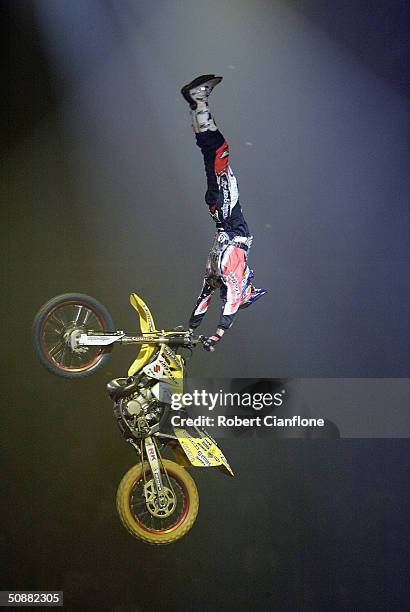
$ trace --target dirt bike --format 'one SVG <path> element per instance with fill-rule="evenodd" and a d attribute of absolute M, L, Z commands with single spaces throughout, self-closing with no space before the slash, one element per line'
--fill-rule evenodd
<path fill-rule="evenodd" d="M 169 544 L 183 537 L 193 525 L 199 509 L 199 497 L 195 482 L 184 467 L 217 467 L 227 474 L 233 476 L 233 471 L 217 444 L 206 431 L 195 427 L 171 427 L 169 423 L 170 405 L 172 394 L 182 395 L 186 357 L 181 354 L 185 348 L 190 352 L 203 338 L 194 338 L 190 332 L 179 328 L 169 331 L 157 331 L 150 309 L 137 294 L 131 293 L 130 302 L 139 315 L 141 335 L 133 335 L 114 330 L 112 319 L 106 308 L 92 297 L 82 294 L 66 294 L 55 297 L 41 307 L 34 320 L 33 327 L 35 351 L 42 364 L 52 373 L 66 378 L 77 378 L 92 374 L 106 362 L 115 344 L 134 344 L 140 347 L 138 355 L 129 368 L 127 377 L 111 380 L 107 385 L 107 390 L 114 403 L 114 416 L 125 439 L 137 452 L 139 462 L 124 475 L 117 490 L 117 510 L 126 529 L 134 536 L 150 544 Z M 170 449 L 177 463 L 163 458 L 162 454 L 165 449 Z"/>

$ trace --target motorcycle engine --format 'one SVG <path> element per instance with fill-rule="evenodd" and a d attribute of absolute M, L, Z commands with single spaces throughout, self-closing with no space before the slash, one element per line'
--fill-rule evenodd
<path fill-rule="evenodd" d="M 129 416 L 140 416 L 143 412 L 143 408 L 140 402 L 135 399 L 130 399 L 132 400 L 127 401 L 124 406 Z"/>
<path fill-rule="evenodd" d="M 149 426 L 151 426 L 158 422 L 161 416 L 162 410 L 161 405 L 152 393 L 149 388 L 143 387 L 138 392 L 133 394 L 133 396 L 123 402 L 122 406 L 124 411 L 124 415 L 134 422 L 138 419 L 145 418 Z"/>

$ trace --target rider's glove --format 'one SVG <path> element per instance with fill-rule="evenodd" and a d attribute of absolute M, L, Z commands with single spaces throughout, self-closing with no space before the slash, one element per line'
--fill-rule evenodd
<path fill-rule="evenodd" d="M 209 210 L 209 212 L 213 220 L 217 223 L 220 221 L 218 212 L 217 205 L 215 204 L 208 204 Z"/>
<path fill-rule="evenodd" d="M 221 340 L 222 334 L 220 334 L 216 333 L 215 335 L 208 337 L 203 340 L 203 348 L 208 351 L 211 352 L 215 351 L 215 345 Z"/>

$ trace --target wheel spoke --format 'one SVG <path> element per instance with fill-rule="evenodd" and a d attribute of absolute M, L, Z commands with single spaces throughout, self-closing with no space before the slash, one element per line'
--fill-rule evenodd
<path fill-rule="evenodd" d="M 62 327 L 64 327 L 64 323 L 57 315 L 55 311 L 54 313 L 52 313 L 48 320 L 53 320 L 54 322 Z"/>
<path fill-rule="evenodd" d="M 80 323 L 79 322 L 81 317 L 81 313 L 82 313 L 84 307 L 81 305 L 80 305 L 76 307 L 78 309 L 75 321 L 76 324 Z"/>
<path fill-rule="evenodd" d="M 61 341 L 56 344 L 48 351 L 50 356 L 54 359 L 55 357 L 56 359 L 57 354 L 63 350 L 64 346 L 63 341 L 62 343 Z"/>
<path fill-rule="evenodd" d="M 86 325 L 89 317 L 91 313 L 91 311 L 90 310 L 86 310 L 86 312 L 84 318 L 82 322 L 82 325 Z"/>
<path fill-rule="evenodd" d="M 67 347 L 67 345 L 64 345 L 63 348 L 60 361 L 61 365 L 65 366 L 65 358 Z"/>
<path fill-rule="evenodd" d="M 44 331 L 45 334 L 60 338 L 61 338 L 63 334 L 63 330 L 64 329 L 55 327 L 52 323 L 47 323 L 47 326 L 45 326 Z"/>
<path fill-rule="evenodd" d="M 62 332 L 64 330 L 65 326 L 64 322 L 55 315 L 57 314 L 53 313 L 49 319 L 48 318 L 47 323 L 52 324 L 53 322 L 56 327 L 54 328 L 60 332 Z"/>
<path fill-rule="evenodd" d="M 66 327 L 68 323 L 73 322 L 73 315 L 71 314 L 73 311 L 73 306 L 71 305 L 67 305 L 58 309 L 53 313 L 51 318 L 53 318 L 61 323 L 61 324 L 64 328 Z"/>

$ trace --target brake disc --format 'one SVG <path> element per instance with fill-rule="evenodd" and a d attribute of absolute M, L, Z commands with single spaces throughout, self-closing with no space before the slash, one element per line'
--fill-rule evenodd
<path fill-rule="evenodd" d="M 160 502 L 154 483 L 153 478 L 144 485 L 144 494 L 147 508 L 151 515 L 158 518 L 165 518 L 171 515 L 175 510 L 177 502 L 174 492 L 168 487 L 164 486 L 161 496 L 161 507 Z"/>

